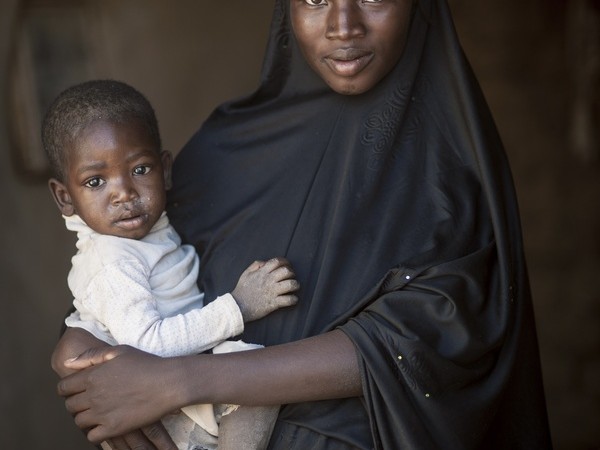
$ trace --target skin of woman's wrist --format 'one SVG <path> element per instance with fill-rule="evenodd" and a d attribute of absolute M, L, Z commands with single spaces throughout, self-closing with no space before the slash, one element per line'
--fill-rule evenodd
<path fill-rule="evenodd" d="M 205 364 L 206 355 L 191 355 L 163 359 L 162 363 L 165 373 L 159 378 L 163 380 L 166 391 L 165 400 L 170 403 L 167 405 L 169 410 L 175 411 L 185 406 L 202 403 L 211 403 L 209 396 L 205 394 L 209 392 L 211 381 L 214 376 L 209 371 L 210 365 Z"/>

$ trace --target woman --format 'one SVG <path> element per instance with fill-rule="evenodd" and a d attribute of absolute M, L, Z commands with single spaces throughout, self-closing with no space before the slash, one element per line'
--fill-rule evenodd
<path fill-rule="evenodd" d="M 251 97 L 219 107 L 176 158 L 169 216 L 184 239 L 195 244 L 202 256 L 201 286 L 210 297 L 231 288 L 236 274 L 253 258 L 284 254 L 292 264 L 302 287 L 299 304 L 246 327 L 243 339 L 268 345 L 266 349 L 238 354 L 164 360 L 127 349 L 91 352 L 70 363 L 69 370 L 99 364 L 62 380 L 58 387 L 77 423 L 94 442 L 152 422 L 170 410 L 192 403 L 284 404 L 270 444 L 270 449 L 550 448 L 534 324 L 522 248 L 518 214 L 510 173 L 491 117 L 459 45 L 445 0 L 293 0 L 278 0 L 260 87 Z M 67 333 L 53 358 L 58 371 L 65 358 L 93 345 L 88 337 Z"/>

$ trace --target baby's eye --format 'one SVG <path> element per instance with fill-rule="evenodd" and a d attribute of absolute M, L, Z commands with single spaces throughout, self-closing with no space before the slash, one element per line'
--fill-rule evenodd
<path fill-rule="evenodd" d="M 133 174 L 136 175 L 144 175 L 150 172 L 151 168 L 150 166 L 146 165 L 142 165 L 135 167 L 133 170 Z"/>
<path fill-rule="evenodd" d="M 99 187 L 105 183 L 106 182 L 102 179 L 98 177 L 93 177 L 85 182 L 85 186 L 91 188 L 95 188 Z"/>

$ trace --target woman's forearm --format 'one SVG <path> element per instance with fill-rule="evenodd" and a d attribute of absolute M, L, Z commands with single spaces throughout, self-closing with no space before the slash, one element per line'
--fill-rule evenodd
<path fill-rule="evenodd" d="M 89 429 L 88 438 L 94 442 L 121 435 L 137 428 L 152 423 L 178 408 L 197 403 L 229 403 L 247 405 L 270 405 L 358 396 L 362 395 L 358 362 L 353 343 L 342 331 L 335 331 L 292 343 L 255 350 L 217 355 L 200 355 L 172 358 L 160 358 L 126 346 L 94 349 L 67 363 L 68 369 L 80 371 L 60 380 L 58 387 L 59 394 L 65 397 L 67 410 L 75 415 L 76 424 L 83 429 Z"/>
<path fill-rule="evenodd" d="M 362 392 L 358 362 L 354 345 L 342 331 L 336 330 L 325 334 L 290 343 L 257 350 L 204 357 L 185 357 L 174 364 L 182 366 L 171 372 L 173 377 L 186 377 L 182 380 L 173 380 L 178 394 L 179 407 L 196 403 L 232 403 L 248 405 L 270 405 L 338 398 L 361 396 Z"/>

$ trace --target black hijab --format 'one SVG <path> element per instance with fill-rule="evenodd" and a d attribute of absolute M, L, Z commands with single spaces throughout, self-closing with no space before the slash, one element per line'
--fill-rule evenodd
<path fill-rule="evenodd" d="M 200 284 L 209 299 L 232 289 L 243 269 L 253 260 L 282 255 L 290 259 L 302 287 L 299 304 L 247 325 L 243 340 L 270 345 L 287 342 L 341 328 L 355 343 L 363 380 L 364 398 L 285 405 L 270 448 L 350 448 L 421 449 L 510 448 L 550 448 L 536 339 L 517 208 L 510 172 L 494 123 L 458 42 L 445 0 L 419 0 L 403 56 L 392 72 L 373 89 L 356 97 L 336 94 L 305 64 L 290 30 L 288 0 L 277 0 L 260 86 L 252 96 L 219 106 L 176 158 L 169 208 L 170 219 L 186 241 L 195 244 L 202 258 Z"/>

